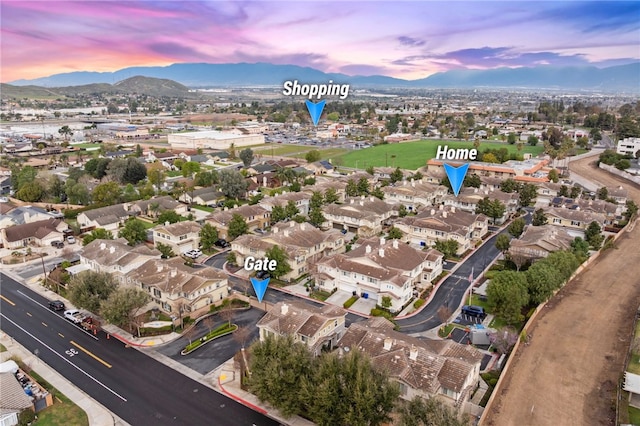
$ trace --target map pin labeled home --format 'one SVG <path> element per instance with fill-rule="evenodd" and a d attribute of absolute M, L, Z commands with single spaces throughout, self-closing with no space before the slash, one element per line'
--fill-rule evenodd
<path fill-rule="evenodd" d="M 448 178 L 455 196 L 458 196 L 460 190 L 465 177 L 467 173 L 469 167 L 469 163 L 464 164 L 458 167 L 452 166 L 444 162 L 444 167 Z"/>
<path fill-rule="evenodd" d="M 317 103 L 314 103 L 309 100 L 306 100 L 306 105 L 312 120 L 315 127 L 318 123 L 326 102 L 327 101 L 323 100 Z"/>
<path fill-rule="evenodd" d="M 255 291 L 258 302 L 261 302 L 267 289 L 270 278 L 268 278 L 261 280 L 254 277 L 253 276 L 250 280 Z"/>

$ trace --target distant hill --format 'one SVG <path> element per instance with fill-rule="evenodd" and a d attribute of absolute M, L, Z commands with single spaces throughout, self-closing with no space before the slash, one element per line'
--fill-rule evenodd
<path fill-rule="evenodd" d="M 164 96 L 171 97 L 190 97 L 189 89 L 185 86 L 172 80 L 155 78 L 140 76 L 135 76 L 118 82 L 114 84 L 102 83 L 94 83 L 74 86 L 54 87 L 43 87 L 31 85 L 25 86 L 14 85 L 2 83 L 0 89 L 1 98 L 46 98 L 84 94 L 117 94 L 121 93 L 132 94 L 143 94 L 151 96 L 160 97 Z"/>
<path fill-rule="evenodd" d="M 640 62 L 626 65 L 605 68 L 587 67 L 559 67 L 545 66 L 529 68 L 505 68 L 486 70 L 454 70 L 435 74 L 423 79 L 411 81 L 378 75 L 370 76 L 348 76 L 344 74 L 327 73 L 311 68 L 292 65 L 277 65 L 265 63 L 210 64 L 204 63 L 193 63 L 175 64 L 164 67 L 131 67 L 110 73 L 88 72 L 72 72 L 31 80 L 19 80 L 11 83 L 17 86 L 35 85 L 49 87 L 57 87 L 106 83 L 112 83 L 128 79 L 133 76 L 143 76 L 158 79 L 172 80 L 188 87 L 237 86 L 280 86 L 284 81 L 297 79 L 302 82 L 326 82 L 331 79 L 336 83 L 347 83 L 361 87 L 379 87 L 470 88 L 474 87 L 535 88 L 640 92 Z M 138 82 L 137 87 L 144 87 L 146 83 Z"/>

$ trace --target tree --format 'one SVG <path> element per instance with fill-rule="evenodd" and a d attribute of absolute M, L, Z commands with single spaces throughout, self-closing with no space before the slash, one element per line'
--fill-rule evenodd
<path fill-rule="evenodd" d="M 371 192 L 370 194 L 375 197 L 381 200 L 383 200 L 385 195 L 381 188 L 379 187 L 375 187 Z"/>
<path fill-rule="evenodd" d="M 537 262 L 544 262 L 554 267 L 558 276 L 562 279 L 562 283 L 568 280 L 578 267 L 580 265 L 579 261 L 574 254 L 569 251 L 556 251 L 551 253 L 544 259 Z"/>
<path fill-rule="evenodd" d="M 571 251 L 581 263 L 587 259 L 589 255 L 589 243 L 588 243 L 580 237 L 576 237 L 571 243 Z"/>
<path fill-rule="evenodd" d="M 585 239 L 587 243 L 596 250 L 597 250 L 601 247 L 604 240 L 604 236 L 602 234 L 602 230 L 600 226 L 596 221 L 592 221 L 588 226 L 585 232 Z"/>
<path fill-rule="evenodd" d="M 305 160 L 309 163 L 317 162 L 321 159 L 321 155 L 320 151 L 316 150 L 310 150 L 305 156 Z"/>
<path fill-rule="evenodd" d="M 309 223 L 316 227 L 320 227 L 326 220 L 321 209 L 319 208 L 314 208 L 309 211 Z"/>
<path fill-rule="evenodd" d="M 80 183 L 78 183 L 69 177 L 65 183 L 65 193 L 67 197 L 68 202 L 72 204 L 80 204 L 85 205 L 89 203 L 90 199 L 90 194 L 86 186 Z"/>
<path fill-rule="evenodd" d="M 265 256 L 272 260 L 276 260 L 276 267 L 274 271 L 270 271 L 271 276 L 277 279 L 287 274 L 292 271 L 292 269 L 288 261 L 288 256 L 286 252 L 280 246 L 274 245 L 269 249 L 265 251 Z"/>
<path fill-rule="evenodd" d="M 167 222 L 171 224 L 179 222 L 185 218 L 173 210 L 166 210 L 164 211 L 158 215 L 157 219 L 157 223 L 162 224 L 166 224 Z"/>
<path fill-rule="evenodd" d="M 227 322 L 229 327 L 231 326 L 231 322 L 235 315 L 235 311 L 229 306 L 227 306 L 219 311 L 219 315 L 222 320 Z"/>
<path fill-rule="evenodd" d="M 233 334 L 233 337 L 236 342 L 240 344 L 242 349 L 244 349 L 247 341 L 250 337 L 252 332 L 251 328 L 247 326 L 239 326 Z"/>
<path fill-rule="evenodd" d="M 285 208 L 285 213 L 287 218 L 291 218 L 299 214 L 299 209 L 298 209 L 294 200 L 289 200 L 286 205 Z"/>
<path fill-rule="evenodd" d="M 109 231 L 102 228 L 96 228 L 88 234 L 83 237 L 82 242 L 83 246 L 85 246 L 97 239 L 106 240 L 113 240 L 113 234 Z"/>
<path fill-rule="evenodd" d="M 284 416 L 289 416 L 300 413 L 302 408 L 302 400 L 301 396 L 302 386 L 311 373 L 312 360 L 306 346 L 301 343 L 295 341 L 291 335 L 284 337 L 276 336 L 270 334 L 262 341 L 257 342 L 251 346 L 249 389 L 262 401 L 268 402 L 281 411 Z"/>
<path fill-rule="evenodd" d="M 235 143 L 231 143 L 228 149 L 229 158 L 232 160 L 236 159 L 236 150 Z"/>
<path fill-rule="evenodd" d="M 110 162 L 108 166 L 108 170 L 107 174 L 113 177 L 117 181 L 122 184 L 128 184 L 126 183 L 136 184 L 147 177 L 147 168 L 135 158 L 130 157 L 125 159 L 115 159 Z"/>
<path fill-rule="evenodd" d="M 402 401 L 398 409 L 400 426 L 468 426 L 468 424 L 457 417 L 456 413 L 434 397 L 426 398 L 416 396 L 410 401 L 406 402 Z"/>
<path fill-rule="evenodd" d="M 271 223 L 276 223 L 285 220 L 287 217 L 286 213 L 285 208 L 279 205 L 275 205 L 272 207 L 271 216 L 270 214 L 271 219 Z"/>
<path fill-rule="evenodd" d="M 242 175 L 235 170 L 224 169 L 219 173 L 220 191 L 227 197 L 237 199 L 244 196 L 248 187 L 248 183 Z"/>
<path fill-rule="evenodd" d="M 524 183 L 526 184 L 521 185 L 519 191 L 519 201 L 521 206 L 525 207 L 530 206 L 537 196 L 537 186 L 529 183 Z"/>
<path fill-rule="evenodd" d="M 508 227 L 508 231 L 513 237 L 518 238 L 521 236 L 524 231 L 526 224 L 525 220 L 523 218 L 519 217 L 519 218 L 514 219 L 510 225 Z"/>
<path fill-rule="evenodd" d="M 315 190 L 312 194 L 309 204 L 309 208 L 311 209 L 316 208 L 320 208 L 322 207 L 324 203 L 324 199 L 323 195 L 319 192 Z"/>
<path fill-rule="evenodd" d="M 249 148 L 245 148 L 240 152 L 239 156 L 245 168 L 248 168 L 252 163 L 254 159 L 254 154 L 253 150 Z"/>
<path fill-rule="evenodd" d="M 16 193 L 16 198 L 28 202 L 37 202 L 41 200 L 44 195 L 44 189 L 40 183 L 36 181 L 25 183 Z"/>
<path fill-rule="evenodd" d="M 543 209 L 540 208 L 536 210 L 535 211 L 533 215 L 532 224 L 534 226 L 541 226 L 547 224 L 547 218 Z"/>
<path fill-rule="evenodd" d="M 598 189 L 597 194 L 597 198 L 601 200 L 607 200 L 608 198 L 608 188 L 606 187 L 602 187 Z"/>
<path fill-rule="evenodd" d="M 403 179 L 404 175 L 402 171 L 398 166 L 390 175 L 390 180 L 393 184 L 394 183 L 401 181 Z"/>
<path fill-rule="evenodd" d="M 130 287 L 119 287 L 101 304 L 101 314 L 106 321 L 121 327 L 128 327 L 130 330 L 134 324 L 134 320 L 140 309 L 144 307 L 150 300 L 149 294 L 138 288 Z"/>
<path fill-rule="evenodd" d="M 180 167 L 181 172 L 183 177 L 193 177 L 196 173 L 200 171 L 201 168 L 200 163 L 192 161 L 187 161 L 189 162 L 184 162 Z"/>
<path fill-rule="evenodd" d="M 121 188 L 117 182 L 113 182 L 113 181 L 100 184 L 95 187 L 92 194 L 93 202 L 97 204 L 113 205 L 119 203 L 121 198 Z"/>
<path fill-rule="evenodd" d="M 399 217 L 406 217 L 408 214 L 409 213 L 406 207 L 406 206 L 401 204 L 398 211 Z"/>
<path fill-rule="evenodd" d="M 476 208 L 476 213 L 483 214 L 491 218 L 493 223 L 495 224 L 497 219 L 501 218 L 505 215 L 506 207 L 500 200 L 496 199 L 491 200 L 487 197 L 483 197 L 485 198 L 479 201 Z"/>
<path fill-rule="evenodd" d="M 468 187 L 480 188 L 482 184 L 482 182 L 479 176 L 475 174 L 467 174 L 463 182 L 463 186 Z"/>
<path fill-rule="evenodd" d="M 130 246 L 133 246 L 146 240 L 146 234 L 147 236 L 146 228 L 144 224 L 140 219 L 132 218 L 127 220 L 123 228 L 119 232 L 119 238 L 125 238 Z"/>
<path fill-rule="evenodd" d="M 70 301 L 77 307 L 82 308 L 94 313 L 100 312 L 101 303 L 109 297 L 113 291 L 117 288 L 117 284 L 112 275 L 104 272 L 85 271 L 72 277 L 68 285 L 67 291 L 67 295 Z"/>
<path fill-rule="evenodd" d="M 459 246 L 458 241 L 451 239 L 447 240 L 439 240 L 434 243 L 434 248 L 444 254 L 445 258 L 450 258 L 454 257 L 457 253 Z"/>
<path fill-rule="evenodd" d="M 73 132 L 68 125 L 65 125 L 58 129 L 58 133 L 62 135 L 63 136 L 65 141 L 67 141 L 69 136 L 73 134 Z"/>
<path fill-rule="evenodd" d="M 528 304 L 529 300 L 529 296 L 527 288 L 527 283 L 525 274 L 513 271 L 500 271 L 494 275 L 487 288 L 487 294 L 490 309 L 499 317 L 505 320 L 509 324 L 514 324 L 523 321 L 522 308 Z"/>
<path fill-rule="evenodd" d="M 369 192 L 369 183 L 367 178 L 363 176 L 358 180 L 357 185 L 357 190 L 358 194 L 356 195 L 367 195 Z"/>
<path fill-rule="evenodd" d="M 553 182 L 554 183 L 558 183 L 559 179 L 559 174 L 557 169 L 553 169 L 549 171 L 548 176 L 549 180 Z"/>
<path fill-rule="evenodd" d="M 108 167 L 111 160 L 110 158 L 93 158 L 88 161 L 84 166 L 84 170 L 93 177 L 97 179 L 101 179 L 106 176 Z"/>
<path fill-rule="evenodd" d="M 517 330 L 512 327 L 503 327 L 489 334 L 489 340 L 493 348 L 495 348 L 499 354 L 507 354 L 512 348 L 519 339 L 519 334 Z"/>
<path fill-rule="evenodd" d="M 350 197 L 353 197 L 359 195 L 358 192 L 358 187 L 355 181 L 351 179 L 347 182 L 345 189 L 345 194 Z"/>
<path fill-rule="evenodd" d="M 506 193 L 512 193 L 518 191 L 519 187 L 519 185 L 514 179 L 510 178 L 509 178 L 501 182 L 501 191 L 502 191 Z"/>
<path fill-rule="evenodd" d="M 507 139 L 508 144 L 512 145 L 516 143 L 517 139 L 517 135 L 516 134 L 512 132 L 513 133 L 509 133 Z"/>
<path fill-rule="evenodd" d="M 438 318 L 443 324 L 447 325 L 450 318 L 452 314 L 452 309 L 447 306 L 449 305 L 443 305 L 438 308 L 437 313 Z"/>
<path fill-rule="evenodd" d="M 215 243 L 218 239 L 218 231 L 214 226 L 209 223 L 205 223 L 202 227 L 199 233 L 200 241 L 200 245 L 203 250 L 211 250 Z"/>
<path fill-rule="evenodd" d="M 395 227 L 391 227 L 388 232 L 388 233 L 387 237 L 390 239 L 400 239 L 403 237 L 403 233 L 400 229 Z"/>
<path fill-rule="evenodd" d="M 535 146 L 538 144 L 539 140 L 535 135 L 530 135 L 527 140 L 527 143 L 531 146 Z"/>
<path fill-rule="evenodd" d="M 526 271 L 527 287 L 530 298 L 530 302 L 537 305 L 546 301 L 552 296 L 554 291 L 560 287 L 562 283 L 562 279 L 554 267 L 547 262 L 541 261 L 532 263 L 534 264 Z"/>
<path fill-rule="evenodd" d="M 339 199 L 339 198 L 335 189 L 333 188 L 329 188 L 325 191 L 324 198 L 324 202 L 325 204 L 329 204 L 336 203 Z"/>
<path fill-rule="evenodd" d="M 510 244 L 510 239 L 508 235 L 503 233 L 497 236 L 495 243 L 496 248 L 502 252 L 503 254 L 507 252 L 509 250 Z"/>
<path fill-rule="evenodd" d="M 234 239 L 239 236 L 247 233 L 249 228 L 244 217 L 236 213 L 234 213 L 229 223 L 228 228 L 228 234 L 231 239 Z"/>
<path fill-rule="evenodd" d="M 171 258 L 176 256 L 176 255 L 173 251 L 172 247 L 169 245 L 158 242 L 156 245 L 156 247 L 161 254 L 163 259 Z"/>

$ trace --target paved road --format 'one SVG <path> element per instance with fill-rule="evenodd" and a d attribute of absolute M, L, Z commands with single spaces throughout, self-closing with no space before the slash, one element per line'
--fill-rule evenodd
<path fill-rule="evenodd" d="M 438 309 L 442 306 L 447 306 L 454 312 L 459 308 L 470 286 L 469 277 L 473 268 L 474 274 L 474 279 L 498 256 L 499 251 L 495 246 L 495 240 L 499 234 L 497 234 L 486 241 L 484 245 L 477 250 L 450 276 L 438 287 L 431 301 L 417 314 L 409 318 L 396 320 L 402 333 L 420 333 L 441 326 L 443 322 L 437 316 Z M 525 218 L 528 224 L 531 220 L 531 213 L 529 210 Z M 507 233 L 506 229 L 501 233 Z"/>
<path fill-rule="evenodd" d="M 1 324 L 1 329 L 11 336 L 32 353 L 38 352 L 40 358 L 79 388 L 127 422 L 133 425 L 151 424 L 155 426 L 166 425 L 276 425 L 279 423 L 240 404 L 162 364 L 134 349 L 128 348 L 115 339 L 105 339 L 105 335 L 92 336 L 46 308 L 46 299 L 1 273 Z"/>

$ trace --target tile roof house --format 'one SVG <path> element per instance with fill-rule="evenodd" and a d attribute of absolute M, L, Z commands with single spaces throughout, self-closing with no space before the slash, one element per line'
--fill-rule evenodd
<path fill-rule="evenodd" d="M 125 275 L 129 272 L 139 267 L 148 260 L 153 259 L 158 259 L 162 256 L 158 250 L 150 248 L 143 244 L 132 247 L 128 245 L 126 240 L 122 239 L 110 240 L 106 240 L 96 239 L 84 247 L 80 253 L 80 260 L 81 264 L 86 265 L 92 270 L 96 272 L 105 272 L 111 274 L 122 282 Z"/>
<path fill-rule="evenodd" d="M 136 213 L 128 210 L 126 204 L 122 203 L 114 205 L 81 212 L 77 217 L 77 221 L 83 232 L 86 232 L 96 228 L 102 228 L 111 231 L 117 231 L 121 224 L 122 224 Z"/>
<path fill-rule="evenodd" d="M 322 350 L 330 350 L 336 347 L 338 342 L 345 332 L 345 320 L 347 312 L 341 308 L 329 305 L 315 306 L 298 301 L 291 302 L 280 302 L 274 305 L 257 323 L 261 342 L 269 335 L 276 335 L 281 336 L 292 335 L 295 340 L 304 343 L 314 355 L 319 356 Z"/>
<path fill-rule="evenodd" d="M 18 416 L 23 410 L 35 408 L 33 403 L 14 374 L 10 372 L 4 372 L 0 374 L 0 425 L 19 425 Z"/>
<path fill-rule="evenodd" d="M 0 230 L 1 240 L 5 248 L 14 249 L 28 246 L 29 244 L 33 244 L 37 246 L 50 246 L 51 242 L 56 241 L 64 241 L 64 236 L 63 231 L 68 229 L 68 225 L 61 219 L 50 218 L 45 220 L 41 220 L 20 225 L 9 226 Z"/>
<path fill-rule="evenodd" d="M 390 219 L 398 214 L 398 206 L 389 204 L 373 196 L 367 197 L 350 197 L 345 200 L 345 204 L 333 204 L 322 206 L 323 213 L 326 220 L 325 226 L 340 229 L 346 229 L 361 236 L 367 237 L 375 235 L 381 232 L 384 224 L 388 223 Z"/>
<path fill-rule="evenodd" d="M 557 208 L 549 207 L 544 209 L 544 212 L 547 218 L 548 224 L 570 228 L 580 230 L 586 230 L 589 224 L 594 221 L 598 223 L 602 229 L 605 225 L 606 221 L 606 217 L 604 214 L 591 212 L 582 210 L 579 207 L 574 209 L 563 207 Z"/>
<path fill-rule="evenodd" d="M 387 241 L 383 238 L 372 238 L 363 241 L 358 247 L 344 254 L 339 254 L 319 260 L 316 265 L 314 275 L 317 285 L 324 290 L 331 292 L 336 289 L 357 295 L 380 303 L 383 296 L 389 296 L 391 300 L 391 312 L 398 312 L 412 300 L 415 288 L 426 286 L 433 270 L 437 270 L 436 277 L 442 270 L 442 254 L 434 250 L 426 251 L 418 250 L 396 240 Z"/>
<path fill-rule="evenodd" d="M 237 214 L 244 218 L 250 230 L 263 229 L 267 228 L 270 224 L 270 212 L 259 205 L 243 205 L 237 208 L 231 209 L 226 208 L 222 211 L 215 212 L 206 217 L 205 221 L 215 227 L 218 231 L 219 238 L 228 239 L 228 226 L 234 214 Z"/>
<path fill-rule="evenodd" d="M 52 218 L 57 218 L 54 215 L 39 207 L 31 206 L 18 206 L 8 203 L 0 203 L 4 206 L 8 205 L 14 207 L 7 210 L 3 210 L 0 216 L 0 228 L 15 225 L 20 225 L 33 222 L 45 220 Z"/>
<path fill-rule="evenodd" d="M 562 228 L 551 225 L 544 225 L 542 226 L 528 226 L 523 233 L 518 239 L 512 239 L 509 248 L 509 254 L 513 256 L 519 255 L 531 261 L 546 257 L 552 252 L 562 250 L 566 250 L 571 247 L 571 243 L 575 238 Z"/>
<path fill-rule="evenodd" d="M 459 409 L 468 401 L 479 381 L 480 365 L 484 355 L 472 346 L 459 344 L 451 340 L 436 340 L 412 337 L 393 330 L 394 325 L 383 317 L 378 317 L 351 324 L 338 344 L 340 353 L 356 350 L 367 354 L 371 359 L 373 367 L 386 370 L 392 380 L 396 381 L 400 387 L 400 395 L 403 399 L 410 400 L 416 396 L 424 398 L 434 397 Z"/>
<path fill-rule="evenodd" d="M 326 195 L 327 190 L 332 189 L 334 190 L 338 198 L 337 202 L 341 203 L 344 202 L 346 196 L 345 191 L 347 183 L 343 181 L 331 179 L 332 180 L 317 178 L 315 185 L 305 186 L 300 191 L 313 195 L 314 192 L 319 192 L 324 195 Z"/>
<path fill-rule="evenodd" d="M 457 254 L 460 255 L 474 247 L 476 241 L 480 241 L 483 236 L 488 232 L 489 219 L 484 215 L 461 211 L 453 207 L 441 206 L 437 209 L 424 210 L 414 216 L 407 216 L 396 221 L 395 226 L 404 233 L 403 241 L 407 241 L 411 244 L 422 247 L 431 247 L 439 240 L 456 240 L 459 244 Z"/>
<path fill-rule="evenodd" d="M 297 278 L 304 274 L 309 272 L 313 264 L 324 257 L 343 252 L 345 248 L 344 235 L 337 230 L 323 231 L 307 223 L 297 223 L 292 221 L 287 223 L 280 223 L 273 226 L 270 233 L 263 235 L 256 235 L 248 234 L 237 237 L 231 244 L 231 249 L 235 253 L 238 264 L 242 264 L 247 256 L 252 256 L 258 258 L 264 257 L 266 251 L 277 245 L 286 252 L 292 271 L 280 278 L 284 280 Z"/>
<path fill-rule="evenodd" d="M 421 179 L 416 181 L 412 179 L 411 181 L 405 181 L 399 182 L 394 185 L 390 185 L 380 188 L 385 195 L 383 200 L 388 203 L 399 204 L 403 205 L 410 211 L 416 211 L 420 208 L 439 204 L 441 199 L 448 193 L 448 189 L 442 185 L 437 185 L 429 183 Z"/>
<path fill-rule="evenodd" d="M 619 186 L 615 188 L 609 188 L 608 191 L 608 196 L 613 199 L 616 203 L 624 205 L 626 202 L 628 198 L 628 191 L 624 188 L 621 186 Z"/>
<path fill-rule="evenodd" d="M 182 258 L 177 257 L 170 259 L 152 259 L 147 261 L 141 266 L 129 272 L 126 276 L 127 283 L 138 286 L 149 293 L 153 301 L 165 312 L 179 315 L 182 307 L 182 312 L 189 312 L 193 318 L 208 311 L 212 304 L 220 304 L 229 294 L 227 275 L 212 268 L 195 268 L 185 265 Z"/>
<path fill-rule="evenodd" d="M 496 225 L 503 223 L 518 210 L 519 204 L 519 195 L 516 193 L 506 193 L 500 190 L 493 191 L 470 187 L 466 187 L 461 189 L 458 195 L 448 194 L 442 198 L 445 206 L 450 206 L 460 210 L 475 213 L 477 208 L 478 202 L 486 198 L 490 200 L 498 200 L 505 205 L 505 212 L 501 218 L 497 218 L 493 221 Z"/>
<path fill-rule="evenodd" d="M 605 225 L 614 224 L 619 220 L 624 209 L 623 205 L 613 203 L 603 200 L 579 199 L 581 198 L 575 199 L 564 197 L 557 197 L 552 199 L 549 205 L 551 207 L 562 208 L 593 213 L 598 213 L 605 216 Z"/>
<path fill-rule="evenodd" d="M 178 223 L 160 225 L 156 226 L 153 230 L 154 245 L 157 247 L 159 243 L 170 246 L 174 254 L 179 255 L 193 249 L 198 249 L 200 244 L 200 234 L 201 227 L 198 223 L 191 221 L 176 222 Z"/>
<path fill-rule="evenodd" d="M 270 197 L 265 197 L 260 201 L 260 205 L 271 212 L 273 207 L 277 205 L 284 208 L 291 201 L 293 201 L 298 209 L 300 214 L 306 216 L 309 211 L 309 204 L 312 195 L 306 192 L 285 192 L 285 193 Z"/>

